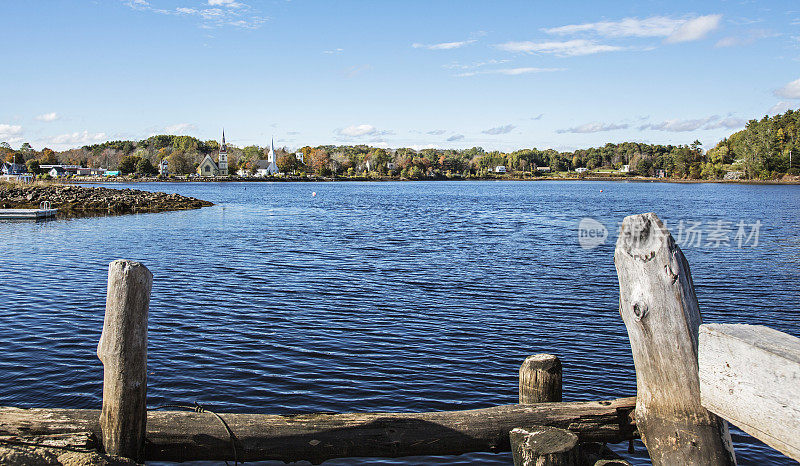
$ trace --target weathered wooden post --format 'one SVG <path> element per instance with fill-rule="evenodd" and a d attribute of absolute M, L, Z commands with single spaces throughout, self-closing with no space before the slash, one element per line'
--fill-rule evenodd
<path fill-rule="evenodd" d="M 509 432 L 512 449 L 512 453 L 515 466 L 574 466 L 582 464 L 578 446 L 578 436 L 568 430 L 544 426 L 536 426 L 528 429 L 516 428 Z"/>
<path fill-rule="evenodd" d="M 510 431 L 509 436 L 515 466 L 554 466 L 578 464 L 579 455 L 578 437 L 568 430 L 543 426 L 526 426 L 526 428 L 516 428 Z M 562 401 L 562 364 L 557 356 L 548 354 L 538 354 L 526 357 L 519 370 L 519 404 L 529 404 Z"/>
<path fill-rule="evenodd" d="M 133 459 L 140 459 L 146 430 L 146 396 L 147 326 L 152 277 L 150 271 L 141 263 L 125 260 L 117 260 L 109 264 L 106 310 L 102 334 L 98 345 L 97 354 L 104 366 L 103 402 L 100 417 L 100 425 L 103 446 L 106 453 Z"/>
<path fill-rule="evenodd" d="M 688 263 L 666 227 L 654 213 L 627 216 L 623 222 L 614 257 L 620 285 L 619 310 L 628 331 L 636 371 L 637 385 L 636 424 L 654 465 L 702 464 L 707 465 L 735 465 L 735 458 L 726 423 L 701 406 L 698 371 L 698 334 L 701 318 Z"/>
<path fill-rule="evenodd" d="M 526 358 L 519 369 L 519 404 L 526 404 L 544 402 L 562 402 L 562 364 L 557 356 L 548 354 L 536 354 Z"/>

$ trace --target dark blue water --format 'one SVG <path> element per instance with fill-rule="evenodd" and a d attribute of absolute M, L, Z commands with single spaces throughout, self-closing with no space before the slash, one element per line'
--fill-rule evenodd
<path fill-rule="evenodd" d="M 417 411 L 467 409 L 517 402 L 517 368 L 526 355 L 545 351 L 560 356 L 564 364 L 565 401 L 635 395 L 635 376 L 626 331 L 617 310 L 618 286 L 613 260 L 614 229 L 626 214 L 654 211 L 677 233 L 679 222 L 699 221 L 706 233 L 717 220 L 731 222 L 728 247 L 685 246 L 705 322 L 762 324 L 800 336 L 800 186 L 576 182 L 415 182 L 411 183 L 248 183 L 135 184 L 140 189 L 176 192 L 209 200 L 218 205 L 193 211 L 51 221 L 43 223 L 0 222 L 0 404 L 24 407 L 99 408 L 103 369 L 95 354 L 103 319 L 108 262 L 122 257 L 145 263 L 154 274 L 149 333 L 149 404 L 197 401 L 220 411 L 278 413 L 325 411 Z M 739 464 L 789 464 L 789 460 L 745 435 L 733 433 Z M 577 221 L 589 215 L 612 230 L 606 243 L 589 251 L 578 246 Z M 383 461 L 387 463 L 510 463 L 510 455 L 477 454 L 454 457 Z M 737 222 L 760 223 L 757 246 L 752 239 L 737 247 Z"/>

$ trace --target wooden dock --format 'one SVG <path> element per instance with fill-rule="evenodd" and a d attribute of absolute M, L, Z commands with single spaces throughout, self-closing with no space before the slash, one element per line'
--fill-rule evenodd
<path fill-rule="evenodd" d="M 53 217 L 56 215 L 58 209 L 51 208 L 47 209 L 0 209 L 0 219 L 27 219 L 34 220 Z"/>
<path fill-rule="evenodd" d="M 757 325 L 703 324 L 688 262 L 663 222 L 653 212 L 624 218 L 614 257 L 620 288 L 619 310 L 629 336 L 636 375 L 637 396 L 595 401 L 562 401 L 562 364 L 556 356 L 541 354 L 528 357 L 519 369 L 519 403 L 470 410 L 415 413 L 357 412 L 339 414 L 321 413 L 295 415 L 215 413 L 199 405 L 179 403 L 147 408 L 147 327 L 153 276 L 143 264 L 122 259 L 109 264 L 106 311 L 97 354 L 104 366 L 102 409 L 24 409 L 0 406 L 0 462 L 4 464 L 67 464 L 55 459 L 66 450 L 92 465 L 106 459 L 133 461 L 309 461 L 316 465 L 333 458 L 419 456 L 511 451 L 515 466 L 569 466 L 628 464 L 604 444 L 642 439 L 654 466 L 691 465 L 736 466 L 736 460 L 728 428 L 728 421 L 792 459 L 800 461 L 800 338 Z"/>

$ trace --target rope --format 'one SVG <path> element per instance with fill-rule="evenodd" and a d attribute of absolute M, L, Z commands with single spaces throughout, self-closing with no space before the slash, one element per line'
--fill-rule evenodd
<path fill-rule="evenodd" d="M 233 453 L 234 461 L 235 466 L 239 464 L 238 459 L 238 455 L 236 445 L 236 437 L 235 435 L 225 420 L 217 413 L 207 409 L 195 401 L 193 405 L 177 404 L 164 404 L 153 408 L 149 408 L 148 411 L 152 411 L 170 408 L 173 409 L 181 409 L 199 413 L 209 413 L 215 416 L 223 425 L 228 433 Z M 224 462 L 228 465 L 228 461 Z"/>

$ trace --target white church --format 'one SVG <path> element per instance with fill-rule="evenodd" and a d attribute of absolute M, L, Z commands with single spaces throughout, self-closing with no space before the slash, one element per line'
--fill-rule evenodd
<path fill-rule="evenodd" d="M 272 140 L 269 149 L 267 160 L 257 160 L 253 162 L 254 164 L 253 170 L 256 177 L 265 177 L 278 174 L 279 170 L 277 166 L 274 145 L 274 140 Z M 250 176 L 251 172 L 245 169 L 241 169 L 236 173 L 240 176 Z"/>

